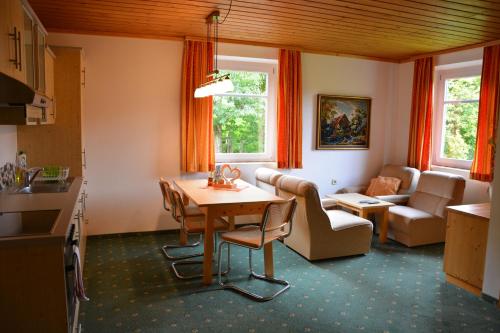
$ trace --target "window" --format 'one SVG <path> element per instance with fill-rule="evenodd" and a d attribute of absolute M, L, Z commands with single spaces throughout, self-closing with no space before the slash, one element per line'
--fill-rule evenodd
<path fill-rule="evenodd" d="M 220 56 L 219 65 L 221 73 L 229 73 L 234 86 L 234 92 L 215 95 L 213 99 L 213 122 L 215 142 L 216 162 L 242 162 L 273 161 L 275 157 L 275 92 L 276 86 L 275 81 L 276 61 L 272 60 Z"/>
<path fill-rule="evenodd" d="M 437 71 L 436 104 L 435 126 L 433 163 L 437 165 L 466 169 L 470 168 L 474 154 L 475 149 L 478 115 L 480 84 L 481 65 L 475 65 L 461 68 L 444 69 Z"/>

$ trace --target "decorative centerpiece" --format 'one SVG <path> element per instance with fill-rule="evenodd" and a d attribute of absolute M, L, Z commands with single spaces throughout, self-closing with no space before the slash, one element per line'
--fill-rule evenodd
<path fill-rule="evenodd" d="M 232 168 L 229 164 L 225 164 L 221 166 L 217 164 L 215 171 L 209 175 L 208 182 L 208 186 L 212 186 L 215 188 L 220 188 L 233 189 L 237 188 L 236 180 L 240 178 L 241 174 L 240 170 L 237 168 Z"/>

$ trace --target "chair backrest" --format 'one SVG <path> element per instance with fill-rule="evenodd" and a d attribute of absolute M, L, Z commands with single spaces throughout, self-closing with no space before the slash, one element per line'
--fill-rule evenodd
<path fill-rule="evenodd" d="M 277 195 L 283 198 L 288 198 L 295 197 L 297 202 L 297 206 L 295 214 L 294 224 L 296 232 L 294 232 L 297 236 L 305 239 L 309 238 L 312 234 L 325 232 L 331 229 L 330 221 L 326 212 L 322 206 L 316 184 L 298 177 L 284 175 L 277 180 L 276 187 L 278 192 Z"/>
<path fill-rule="evenodd" d="M 417 169 L 409 167 L 398 165 L 388 165 L 390 164 L 384 166 L 378 176 L 389 177 L 393 177 L 397 178 L 401 180 L 401 184 L 397 194 L 409 194 L 413 193 L 416 189 L 419 179 L 420 175 L 420 171 Z"/>
<path fill-rule="evenodd" d="M 273 240 L 271 239 L 285 238 L 289 236 L 292 230 L 292 222 L 297 204 L 295 197 L 293 197 L 284 202 L 278 203 L 271 203 L 267 205 L 263 215 L 261 226 L 262 234 L 262 244 L 264 243 L 264 239 Z M 266 233 L 268 237 L 265 237 Z"/>
<path fill-rule="evenodd" d="M 457 205 L 462 203 L 465 186 L 465 180 L 463 177 L 456 175 L 442 172 L 432 171 L 424 171 L 421 175 L 415 192 L 410 197 L 408 205 L 413 208 L 418 209 L 442 218 L 445 218 L 446 212 L 445 207 L 451 205 Z"/>
<path fill-rule="evenodd" d="M 277 170 L 263 167 L 259 168 L 255 171 L 256 186 L 264 190 L 273 194 L 278 194 L 275 186 L 277 181 L 283 174 Z"/>
<path fill-rule="evenodd" d="M 170 182 L 166 179 L 162 177 L 161 177 L 159 181 L 159 183 L 163 198 L 163 205 L 165 210 L 170 212 L 173 218 L 177 220 L 178 212 L 177 214 L 176 208 L 176 204 L 173 195 L 173 189 Z"/>

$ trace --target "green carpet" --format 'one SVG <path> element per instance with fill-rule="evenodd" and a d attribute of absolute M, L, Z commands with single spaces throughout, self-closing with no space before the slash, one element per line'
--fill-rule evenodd
<path fill-rule="evenodd" d="M 442 267 L 443 244 L 409 249 L 394 243 L 381 245 L 374 241 L 371 252 L 367 255 L 311 263 L 279 242 L 274 242 L 275 276 L 291 281 L 292 288 L 272 301 L 258 303 L 227 290 L 216 290 L 217 284 L 207 288 L 202 287 L 200 280 L 182 281 L 174 277 L 168 262 L 160 251 L 161 246 L 167 242 L 175 242 L 177 236 L 173 233 L 160 233 L 88 238 L 85 265 L 85 282 L 90 301 L 81 305 L 80 314 L 83 332 L 335 332 L 500 332 L 500 312 L 494 305 L 445 282 Z M 230 279 L 240 284 L 247 284 L 247 249 L 231 247 L 232 267 Z M 252 280 L 250 287 L 259 292 L 269 292 L 274 289 L 263 282 Z M 253 268 L 259 272 L 263 269 L 262 254 L 256 252 Z"/>

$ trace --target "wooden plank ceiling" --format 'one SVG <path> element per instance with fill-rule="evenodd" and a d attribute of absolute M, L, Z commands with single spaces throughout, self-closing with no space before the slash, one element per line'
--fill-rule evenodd
<path fill-rule="evenodd" d="M 355 55 L 397 61 L 421 54 L 434 52 L 493 41 L 500 40 L 500 1 L 457 0 L 334 0 L 234 0 L 231 11 L 224 24 L 220 26 L 220 38 L 225 41 L 236 41 L 251 44 L 290 47 L 312 52 Z M 223 18 L 228 11 L 230 0 L 72 0 L 28 0 L 48 31 L 59 31 L 161 38 L 203 37 L 206 33 L 205 17 L 215 9 L 219 9 Z"/>

